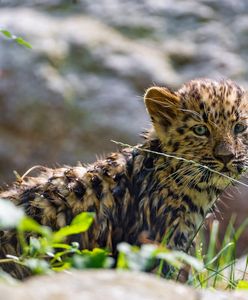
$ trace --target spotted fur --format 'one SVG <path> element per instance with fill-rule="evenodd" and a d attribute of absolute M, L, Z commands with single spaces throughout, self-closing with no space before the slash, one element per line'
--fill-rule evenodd
<path fill-rule="evenodd" d="M 160 242 L 166 234 L 168 247 L 185 250 L 207 212 L 218 196 L 231 182 L 229 177 L 238 179 L 247 165 L 248 135 L 247 124 L 248 120 L 247 93 L 232 81 L 224 80 L 219 82 L 206 79 L 199 79 L 187 83 L 179 90 L 175 92 L 163 87 L 152 87 L 145 93 L 145 103 L 153 125 L 143 144 L 133 148 L 123 149 L 87 167 L 80 166 L 55 169 L 40 168 L 39 176 L 31 177 L 26 176 L 8 189 L 0 193 L 1 198 L 7 199 L 24 208 L 27 215 L 31 216 L 41 224 L 47 225 L 56 230 L 70 223 L 77 214 L 84 211 L 96 212 L 95 222 L 88 232 L 71 237 L 69 241 L 78 241 L 81 248 L 107 247 L 115 256 L 117 244 L 123 241 L 133 244 L 139 244 L 142 233 L 146 232 L 150 240 Z M 3 232 L 1 239 L 1 246 L 0 250 L 2 257 L 6 254 L 20 255 L 20 248 L 13 232 Z M 20 278 L 26 276 L 25 270 L 9 267 L 10 272 Z M 221 176 L 218 172 L 222 172 L 226 176 Z"/>

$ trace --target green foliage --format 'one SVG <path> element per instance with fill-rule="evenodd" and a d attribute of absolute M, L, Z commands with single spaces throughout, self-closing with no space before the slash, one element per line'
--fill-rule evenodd
<path fill-rule="evenodd" d="M 20 244 L 22 248 L 22 255 L 19 257 L 9 255 L 5 258 L 0 260 L 0 263 L 13 262 L 23 265 L 29 268 L 34 275 L 45 274 L 49 274 L 53 272 L 59 272 L 73 268 L 77 269 L 96 268 L 109 268 L 113 266 L 114 262 L 109 253 L 106 249 L 96 248 L 92 250 L 80 250 L 78 242 L 67 243 L 68 236 L 76 234 L 82 234 L 88 230 L 94 221 L 94 213 L 84 212 L 78 215 L 72 220 L 71 224 L 60 229 L 54 232 L 49 228 L 41 225 L 29 217 L 25 216 L 22 210 L 18 208 L 8 201 L 0 199 L 0 227 L 3 229 L 9 229 L 16 228 Z M 216 248 L 216 243 L 219 225 L 217 221 L 213 222 L 209 245 L 205 254 L 201 242 L 196 245 L 196 258 L 180 251 L 173 251 L 166 248 L 166 239 L 161 245 L 149 244 L 145 244 L 140 247 L 130 245 L 126 243 L 122 243 L 118 245 L 118 249 L 119 253 L 116 267 L 119 269 L 125 269 L 139 271 L 150 271 L 154 272 L 159 276 L 163 276 L 163 267 L 165 263 L 171 266 L 171 270 L 166 277 L 172 279 L 176 279 L 180 277 L 181 269 L 187 267 L 189 271 L 189 275 L 187 283 L 196 287 L 207 288 L 244 289 L 248 289 L 248 282 L 244 280 L 246 269 L 243 278 L 235 278 L 236 248 L 237 241 L 248 224 L 247 219 L 235 232 L 233 228 L 234 218 L 232 218 L 226 232 L 222 247 L 218 251 Z M 12 280 L 9 275 L 1 271 L 0 274 L 0 280 L 8 281 Z"/>
<path fill-rule="evenodd" d="M 177 251 L 172 251 L 163 246 L 153 245 L 149 244 L 145 244 L 140 247 L 130 245 L 126 243 L 122 243 L 118 245 L 119 254 L 117 263 L 117 267 L 123 269 L 129 269 L 137 271 L 146 271 L 150 270 L 156 263 L 156 261 L 162 260 L 170 265 L 178 271 L 178 270 L 186 265 L 190 265 L 193 269 L 199 272 L 203 269 L 203 264 L 199 261 L 193 257 L 183 252 Z M 158 271 L 158 275 L 161 275 L 161 270 Z"/>
<path fill-rule="evenodd" d="M 96 248 L 91 251 L 87 250 L 83 250 L 78 254 L 75 255 L 71 257 L 69 261 L 71 265 L 71 267 L 78 269 L 93 268 L 108 268 L 112 266 L 113 264 L 113 260 L 109 257 L 108 256 L 109 253 L 105 250 L 97 248 Z"/>
<path fill-rule="evenodd" d="M 88 229 L 91 225 L 93 221 L 94 215 L 93 213 L 84 213 L 77 215 L 73 220 L 70 226 L 66 226 L 62 228 L 53 235 L 53 239 L 56 243 L 56 241 L 60 241 L 62 240 L 69 235 L 81 233 L 87 231 Z"/>
<path fill-rule="evenodd" d="M 155 255 L 156 247 L 155 245 L 142 245 L 140 248 L 136 246 L 132 246 L 126 243 L 122 243 L 117 246 L 119 247 L 118 248 L 119 254 L 117 262 L 117 267 L 121 269 L 129 269 L 137 271 L 146 271 L 150 269 L 154 263 L 155 259 Z"/>
<path fill-rule="evenodd" d="M 237 285 L 237 289 L 248 290 L 248 281 L 240 280 Z"/>
<path fill-rule="evenodd" d="M 72 220 L 71 224 L 60 229 L 54 233 L 50 228 L 41 225 L 29 217 L 25 216 L 22 210 L 16 207 L 10 202 L 4 200 L 0 200 L 0 212 L 4 211 L 11 215 L 11 225 L 5 213 L 0 214 L 0 223 L 2 228 L 12 228 L 16 227 L 20 244 L 24 253 L 19 257 L 8 256 L 8 258 L 0 260 L 2 263 L 10 261 L 24 265 L 30 269 L 33 274 L 48 274 L 54 271 L 61 271 L 73 268 L 79 269 L 92 268 L 110 268 L 113 264 L 113 260 L 110 256 L 108 250 L 96 248 L 91 250 L 79 250 L 79 244 L 75 242 L 70 244 L 66 243 L 67 236 L 83 233 L 89 229 L 94 219 L 94 214 L 84 212 L 78 215 Z M 184 253 L 177 251 L 169 251 L 166 247 L 154 245 L 144 245 L 140 247 L 132 246 L 126 243 L 122 243 L 118 246 L 119 254 L 116 268 L 140 271 L 146 271 L 150 270 L 156 261 L 164 261 L 168 263 L 178 270 L 186 264 L 190 264 L 195 271 L 199 271 L 203 267 L 201 262 L 199 262 L 194 258 Z"/>
<path fill-rule="evenodd" d="M 235 272 L 236 267 L 235 266 L 237 261 L 236 256 L 237 241 L 240 237 L 242 233 L 247 227 L 248 223 L 248 218 L 243 222 L 237 230 L 235 230 L 233 225 L 236 218 L 232 218 L 227 228 L 223 242 L 219 250 L 216 249 L 216 243 L 218 235 L 219 225 L 218 221 L 214 221 L 211 232 L 210 237 L 208 248 L 205 254 L 203 253 L 202 242 L 196 248 L 196 256 L 198 260 L 202 261 L 204 265 L 204 269 L 200 272 L 192 272 L 187 283 L 196 287 L 206 288 L 213 287 L 211 288 L 233 289 L 240 288 L 240 279 Z M 243 271 L 243 278 L 245 277 L 246 271 L 246 267 Z M 201 240 L 204 240 L 203 235 Z"/>
<path fill-rule="evenodd" d="M 18 44 L 27 48 L 30 49 L 32 48 L 31 44 L 29 43 L 21 37 L 18 37 L 14 35 L 7 30 L 5 29 L 1 29 L 0 27 L 0 33 L 1 33 L 7 38 L 12 40 Z"/>
<path fill-rule="evenodd" d="M 18 257 L 8 256 L 8 258 L 0 260 L 1 264 L 10 261 L 24 265 L 30 269 L 33 274 L 47 274 L 53 271 L 59 271 L 71 268 L 93 268 L 106 267 L 110 265 L 110 261 L 107 251 L 100 249 L 94 249 L 93 251 L 79 250 L 79 246 L 78 243 L 66 244 L 64 242 L 68 236 L 82 233 L 89 229 L 94 219 L 94 214 L 85 212 L 78 215 L 73 219 L 71 224 L 62 228 L 58 231 L 52 232 L 50 228 L 40 225 L 34 220 L 24 215 L 23 211 L 19 208 L 15 207 L 11 202 L 0 199 L 0 223 L 2 229 L 16 228 L 17 230 L 19 241 L 23 251 L 22 256 Z"/>

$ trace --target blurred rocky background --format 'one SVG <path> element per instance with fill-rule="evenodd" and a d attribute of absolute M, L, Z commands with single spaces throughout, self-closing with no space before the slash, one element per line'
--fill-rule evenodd
<path fill-rule="evenodd" d="M 138 134 L 150 124 L 143 105 L 142 96 L 146 88 L 154 84 L 177 88 L 185 81 L 197 77 L 230 78 L 247 87 L 248 71 L 247 61 L 248 57 L 248 0 L 155 0 L 80 0 L 42 0 L 38 1 L 0 0 L 0 27 L 22 37 L 32 44 L 33 50 L 26 49 L 1 36 L 0 45 L 0 183 L 9 182 L 14 179 L 13 169 L 22 175 L 30 166 L 40 164 L 50 166 L 58 164 L 75 164 L 79 161 L 90 162 L 95 160 L 95 154 L 100 155 L 116 149 L 111 139 L 136 145 Z M 221 198 L 226 204 L 222 211 L 227 223 L 233 211 L 237 213 L 239 223 L 248 215 L 248 188 L 242 187 L 242 193 L 234 191 L 232 197 Z M 246 236 L 243 244 L 248 245 Z"/>

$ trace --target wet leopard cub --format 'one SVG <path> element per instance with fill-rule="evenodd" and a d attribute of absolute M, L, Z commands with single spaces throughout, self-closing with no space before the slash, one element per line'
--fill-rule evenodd
<path fill-rule="evenodd" d="M 22 182 L 17 182 L 8 190 L 0 193 L 0 197 L 11 200 L 17 205 L 23 207 L 27 213 L 41 223 L 56 229 L 70 223 L 73 217 L 83 211 L 92 211 L 96 213 L 95 221 L 89 232 L 70 238 L 79 242 L 82 248 L 107 247 L 115 254 L 117 244 L 122 241 L 137 245 L 141 232 L 147 232 L 150 239 L 160 242 L 164 235 L 169 232 L 168 246 L 184 250 L 206 213 L 220 193 L 232 182 L 228 177 L 238 178 L 244 170 L 247 163 L 248 139 L 248 98 L 244 90 L 231 81 L 213 81 L 205 79 L 191 81 L 176 92 L 160 87 L 152 87 L 145 93 L 145 103 L 153 125 L 143 144 L 133 149 L 125 149 L 111 155 L 104 160 L 100 160 L 88 167 L 78 167 L 54 169 L 42 169 L 38 177 L 25 177 Z M 18 254 L 20 250 L 14 233 L 5 232 L 1 239 L 1 256 L 8 254 Z M 9 270 L 17 277 L 25 276 L 24 271 L 8 266 Z M 170 155 L 196 161 L 198 164 L 170 157 Z M 200 164 L 227 175 L 224 177 L 201 166 Z M 154 152 L 169 154 L 168 156 L 160 155 Z"/>

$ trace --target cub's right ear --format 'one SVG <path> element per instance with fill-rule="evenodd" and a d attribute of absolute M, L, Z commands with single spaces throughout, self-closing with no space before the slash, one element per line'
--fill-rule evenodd
<path fill-rule="evenodd" d="M 157 132 L 162 130 L 166 130 L 170 126 L 172 122 L 176 117 L 178 113 L 179 103 L 179 96 L 175 93 L 166 88 L 162 87 L 150 87 L 146 92 L 144 98 L 145 104 L 154 126 Z"/>

